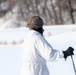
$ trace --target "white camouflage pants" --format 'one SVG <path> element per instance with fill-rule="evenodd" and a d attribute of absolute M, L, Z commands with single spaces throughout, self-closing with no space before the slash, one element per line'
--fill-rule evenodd
<path fill-rule="evenodd" d="M 38 64 L 27 64 L 22 66 L 21 75 L 49 75 L 49 72 L 47 67 L 46 64 L 40 64 L 42 65 Z"/>

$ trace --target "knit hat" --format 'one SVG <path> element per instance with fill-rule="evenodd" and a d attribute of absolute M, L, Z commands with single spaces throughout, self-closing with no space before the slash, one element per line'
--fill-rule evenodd
<path fill-rule="evenodd" d="M 43 28 L 44 23 L 42 19 L 38 16 L 34 16 L 32 17 L 29 19 L 28 19 L 27 23 L 27 27 L 31 28 L 29 29 L 34 29 Z"/>

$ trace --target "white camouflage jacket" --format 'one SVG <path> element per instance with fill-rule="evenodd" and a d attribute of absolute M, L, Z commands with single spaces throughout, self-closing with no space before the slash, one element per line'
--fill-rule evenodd
<path fill-rule="evenodd" d="M 31 31 L 30 29 L 29 34 L 27 34 L 27 36 L 24 40 L 23 45 L 22 43 L 23 55 L 23 61 L 22 74 L 20 75 L 49 75 L 48 68 L 47 70 L 46 62 L 47 60 L 54 61 L 58 59 L 58 58 L 62 58 L 63 56 L 62 52 L 61 54 L 60 51 L 53 49 L 52 47 L 40 33 L 36 31 L 32 30 Z"/>

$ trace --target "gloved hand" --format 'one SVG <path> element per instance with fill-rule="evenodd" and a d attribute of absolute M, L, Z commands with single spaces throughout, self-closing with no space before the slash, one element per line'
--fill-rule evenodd
<path fill-rule="evenodd" d="M 75 54 L 73 53 L 74 49 L 75 48 L 70 47 L 65 51 L 63 51 L 64 57 L 66 61 L 66 59 L 67 57 Z"/>

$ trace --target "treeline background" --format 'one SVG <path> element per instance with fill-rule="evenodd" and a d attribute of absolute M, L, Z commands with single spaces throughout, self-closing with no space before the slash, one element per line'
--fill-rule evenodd
<path fill-rule="evenodd" d="M 61 25 L 70 24 L 74 24 L 75 26 L 76 20 L 76 0 L 0 0 L 0 18 L 4 17 L 7 21 L 8 18 L 7 13 L 11 13 L 11 16 L 8 17 L 10 18 L 13 14 L 16 18 L 16 19 L 20 21 L 21 20 L 27 21 L 28 18 L 34 15 L 38 15 L 38 16 L 42 17 L 45 23 L 45 25 Z"/>

